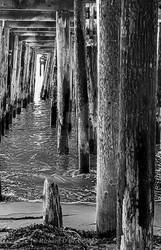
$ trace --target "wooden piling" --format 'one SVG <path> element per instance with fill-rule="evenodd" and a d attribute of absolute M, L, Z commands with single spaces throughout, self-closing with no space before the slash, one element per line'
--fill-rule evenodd
<path fill-rule="evenodd" d="M 47 61 L 46 63 L 44 76 L 42 86 L 41 92 L 40 96 L 42 100 L 46 100 L 48 96 L 47 85 L 48 81 L 48 77 L 50 70 L 51 55 L 49 52 L 47 56 Z"/>
<path fill-rule="evenodd" d="M 20 114 L 21 112 L 21 81 L 20 83 L 21 77 L 21 65 L 22 61 L 21 63 L 22 57 L 22 42 L 19 41 L 18 46 L 18 53 L 17 68 L 16 74 L 17 88 L 17 109 L 16 107 L 17 114 Z"/>
<path fill-rule="evenodd" d="M 1 177 L 0 180 L 0 202 L 3 200 L 2 195 L 2 190 L 1 181 Z"/>
<path fill-rule="evenodd" d="M 70 121 L 69 122 L 70 104 L 70 58 L 69 54 L 70 50 L 70 17 L 69 12 L 65 11 L 58 11 L 56 15 L 56 29 L 57 35 L 56 33 L 57 49 L 57 109 L 58 113 L 57 122 L 58 131 L 57 134 L 57 144 L 58 152 L 62 154 L 68 154 L 69 150 L 68 141 L 68 128 Z"/>
<path fill-rule="evenodd" d="M 118 197 L 118 249 L 122 250 L 137 249 L 142 249 L 153 250 L 153 232 L 154 210 L 154 182 L 155 160 L 155 143 L 156 109 L 155 110 L 156 94 L 156 79 L 157 25 L 158 7 L 155 0 L 149 1 L 143 0 L 142 2 L 135 0 L 132 5 L 130 0 L 122 1 L 121 8 L 121 12 L 120 59 L 120 84 L 120 109 L 119 144 L 119 154 Z"/>
<path fill-rule="evenodd" d="M 118 139 L 118 126 L 119 122 L 118 118 L 119 114 L 119 94 L 118 96 L 119 88 L 119 39 L 120 19 L 119 15 L 120 9 L 120 1 L 118 0 L 110 4 L 108 0 L 104 1 L 97 1 L 98 29 L 98 104 L 97 127 L 97 181 L 96 214 L 96 228 L 98 234 L 107 235 L 116 234 L 116 210 L 117 200 L 116 196 L 117 180 L 117 161 Z"/>
<path fill-rule="evenodd" d="M 11 108 L 10 112 L 12 111 L 13 113 L 12 114 L 15 119 L 16 114 L 17 98 L 17 87 L 18 89 L 16 76 L 18 64 L 18 46 L 19 44 L 18 37 L 19 36 L 15 35 L 14 40 L 14 46 L 12 54 L 13 60 L 12 67 L 11 84 L 10 92 L 11 104 L 12 108 Z"/>
<path fill-rule="evenodd" d="M 30 91 L 30 101 L 33 102 L 34 100 L 35 84 L 36 67 L 36 53 L 33 51 L 31 63 L 31 67 L 30 78 L 30 88 L 29 93 Z"/>
<path fill-rule="evenodd" d="M 75 55 L 75 69 L 76 99 L 77 103 L 76 105 L 77 109 L 78 129 L 78 148 L 79 168 L 79 172 L 82 173 L 89 173 L 90 165 L 89 157 L 88 124 L 88 103 L 87 80 L 86 63 L 85 40 L 85 26 L 84 17 L 85 19 L 84 12 L 84 5 L 83 1 L 78 0 L 74 0 L 74 11 L 75 33 L 75 47 L 74 51 Z"/>
<path fill-rule="evenodd" d="M 50 79 L 51 85 L 51 126 L 52 126 L 56 127 L 57 115 L 57 51 L 56 42 L 55 44 L 54 52 L 53 56 L 53 60 L 51 76 L 51 81 Z"/>
<path fill-rule="evenodd" d="M 43 197 L 43 220 L 45 224 L 52 225 L 55 227 L 60 228 L 63 226 L 62 214 L 62 210 L 60 202 L 60 198 L 59 194 L 58 187 L 52 180 L 46 179 L 45 180 L 44 184 Z"/>
<path fill-rule="evenodd" d="M 9 29 L 6 23 L 4 21 L 2 29 L 2 45 L 1 64 L 1 78 L 2 76 L 1 83 L 1 96 L 2 98 L 1 100 L 3 120 L 4 127 L 3 125 L 4 130 L 2 132 L 4 136 L 5 132 L 5 129 L 8 129 L 9 123 L 8 114 L 9 110 L 10 100 L 8 86 L 8 64 L 9 46 Z M 6 118 L 6 114 L 7 112 L 7 116 Z"/>

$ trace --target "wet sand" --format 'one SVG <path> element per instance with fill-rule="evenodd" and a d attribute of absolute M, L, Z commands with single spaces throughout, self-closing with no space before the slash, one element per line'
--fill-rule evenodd
<path fill-rule="evenodd" d="M 7 203 L 0 203 L 0 228 L 17 228 L 27 226 L 36 223 L 43 223 L 42 216 L 42 206 L 43 208 L 42 202 L 9 202 Z M 83 203 L 78 202 L 74 203 L 62 203 L 63 217 L 63 227 L 70 227 L 81 230 L 95 230 L 96 207 L 94 203 Z M 161 235 L 161 202 L 155 202 L 155 207 L 154 230 L 154 235 Z"/>

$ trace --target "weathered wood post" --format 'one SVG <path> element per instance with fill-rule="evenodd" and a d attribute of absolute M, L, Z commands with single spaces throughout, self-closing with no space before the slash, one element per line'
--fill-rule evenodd
<path fill-rule="evenodd" d="M 9 28 L 6 22 L 3 22 L 2 40 L 2 48 L 1 61 L 1 65 L 2 83 L 2 89 L 1 93 L 2 99 L 2 126 L 3 130 L 2 133 L 4 136 L 5 130 L 9 128 L 9 118 L 8 114 L 9 110 L 10 101 L 8 89 L 8 63 L 9 45 Z M 6 115 L 7 113 L 7 117 Z"/>
<path fill-rule="evenodd" d="M 0 179 L 0 202 L 1 202 L 3 198 L 2 197 L 2 190 L 1 181 L 1 177 Z"/>
<path fill-rule="evenodd" d="M 13 111 L 13 117 L 17 116 L 16 115 L 17 99 L 17 82 L 16 75 L 18 64 L 18 46 L 19 40 L 18 42 L 18 37 L 19 36 L 15 35 L 14 40 L 13 58 L 12 70 L 11 81 L 10 95 L 11 97 L 11 108 Z"/>
<path fill-rule="evenodd" d="M 116 215 L 117 197 L 116 193 L 117 185 L 117 161 L 118 139 L 118 119 L 119 97 L 118 93 L 119 85 L 119 30 L 120 27 L 119 18 L 120 1 L 119 0 L 111 2 L 110 1 L 97 1 L 98 19 L 98 60 L 98 104 L 97 127 L 97 186 L 96 225 L 97 233 L 101 235 L 102 234 L 108 235 L 116 233 Z"/>
<path fill-rule="evenodd" d="M 42 100 L 46 100 L 47 98 L 48 93 L 47 92 L 47 87 L 48 77 L 50 66 L 51 56 L 52 55 L 48 53 L 47 58 L 47 60 L 45 68 L 45 72 L 44 74 L 42 87 L 41 91 L 40 96 Z"/>
<path fill-rule="evenodd" d="M 58 152 L 61 153 L 68 154 L 69 150 L 68 141 L 68 126 L 69 126 L 70 98 L 70 59 L 69 53 L 70 49 L 70 19 L 69 12 L 67 11 L 58 11 L 56 15 L 56 26 L 57 56 L 57 112 L 58 110 L 57 123 L 58 130 L 57 137 L 57 144 Z"/>
<path fill-rule="evenodd" d="M 97 144 L 95 140 L 96 136 L 97 124 L 97 101 L 98 103 L 97 94 L 98 93 L 97 86 L 97 46 L 95 45 L 89 44 L 87 47 L 87 67 L 88 85 L 88 90 L 89 108 L 89 141 L 90 153 L 92 153 L 96 152 L 96 144 Z"/>
<path fill-rule="evenodd" d="M 30 82 L 30 101 L 33 102 L 34 100 L 35 86 L 35 81 L 36 67 L 36 54 L 34 51 L 33 53 L 31 65 L 31 69 Z"/>
<path fill-rule="evenodd" d="M 90 165 L 89 157 L 88 124 L 88 104 L 87 81 L 86 63 L 85 42 L 85 35 L 84 8 L 84 4 L 82 0 L 74 0 L 74 13 L 75 35 L 75 74 L 76 94 L 77 102 L 76 107 L 77 105 L 78 127 L 78 148 L 79 168 L 79 172 L 82 173 L 89 173 Z"/>
<path fill-rule="evenodd" d="M 16 74 L 17 88 L 17 114 L 20 114 L 21 112 L 21 72 L 22 56 L 22 42 L 19 42 L 18 49 L 18 55 L 17 70 Z"/>
<path fill-rule="evenodd" d="M 1 107 L 2 101 L 2 68 L 0 68 L 0 74 L 1 72 L 0 77 L 0 94 L 1 92 L 0 97 L 0 140 L 1 142 L 2 128 L 2 105 Z M 3 27 L 3 23 L 4 22 L 0 21 L 0 55 L 2 55 L 2 35 Z M 2 65 L 2 57 L 0 57 L 0 62 Z"/>
<path fill-rule="evenodd" d="M 24 82 L 26 71 L 26 65 L 25 67 L 26 59 L 26 52 L 27 54 L 26 50 L 27 48 L 25 42 L 22 42 L 21 60 L 20 65 L 19 86 L 19 94 L 18 103 L 17 114 L 20 114 L 21 113 L 21 109 L 23 104 L 24 93 L 25 89 Z"/>
<path fill-rule="evenodd" d="M 34 54 L 33 49 L 34 48 L 30 48 L 30 51 L 28 60 L 28 64 L 27 68 L 28 66 L 27 77 L 26 83 L 27 85 L 27 102 L 29 105 L 30 101 L 31 94 L 30 92 L 31 88 L 30 83 L 31 85 L 31 77 L 32 71 L 31 73 L 32 67 L 33 52 Z"/>
<path fill-rule="evenodd" d="M 135 0 L 132 5 L 131 0 L 123 1 L 121 7 L 121 35 L 120 42 L 121 50 L 120 57 L 121 62 L 120 75 L 121 84 L 120 89 L 120 113 L 119 136 L 119 171 L 118 182 L 119 186 L 118 191 L 118 249 L 122 250 L 137 249 L 144 249 L 153 250 L 153 230 L 154 208 L 154 180 L 155 158 L 155 130 L 156 112 L 155 108 L 156 96 L 156 69 L 157 35 L 157 11 L 158 13 L 157 2 L 154 0 L 149 1 L 143 0 L 142 2 Z"/>
<path fill-rule="evenodd" d="M 53 57 L 52 69 L 51 76 L 51 81 L 50 79 L 51 83 L 51 126 L 52 126 L 56 127 L 57 115 L 57 57 L 56 53 L 57 55 L 57 51 L 56 42 L 55 45 Z"/>
<path fill-rule="evenodd" d="M 24 45 L 26 46 L 24 60 L 24 64 L 23 79 L 23 92 L 22 96 L 23 100 L 23 108 L 26 108 L 27 106 L 28 89 L 28 77 L 29 69 L 30 53 L 30 48 L 28 44 Z"/>
<path fill-rule="evenodd" d="M 158 25 L 157 42 L 157 74 L 156 78 L 157 84 L 157 108 L 158 114 L 157 112 L 156 127 L 156 144 L 160 144 L 160 148 L 161 146 L 161 23 L 159 22 L 158 21 Z"/>
<path fill-rule="evenodd" d="M 97 35 L 96 14 L 96 4 L 90 3 L 89 3 L 87 9 L 87 3 L 86 6 L 86 17 L 87 15 L 86 22 L 86 36 L 87 64 L 87 72 L 88 84 L 89 114 L 89 141 L 90 153 L 96 153 L 97 147 L 96 139 L 97 135 L 96 131 L 97 125 L 97 92 L 98 94 L 97 87 Z"/>
<path fill-rule="evenodd" d="M 60 198 L 59 194 L 58 187 L 52 180 L 46 179 L 45 180 L 44 184 L 43 197 L 43 220 L 45 224 L 50 224 L 56 227 L 60 228 L 63 226 L 62 213 L 62 209 L 60 203 Z"/>

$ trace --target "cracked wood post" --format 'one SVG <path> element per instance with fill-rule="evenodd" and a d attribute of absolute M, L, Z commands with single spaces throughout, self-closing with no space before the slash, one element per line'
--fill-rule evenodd
<path fill-rule="evenodd" d="M 0 140 L 1 142 L 2 128 L 2 67 L 0 67 Z M 3 23 L 4 22 L 0 21 L 0 55 L 2 55 L 2 35 L 3 27 Z M 2 64 L 2 56 L 0 56 L 0 64 Z"/>
<path fill-rule="evenodd" d="M 43 220 L 45 224 L 49 224 L 59 228 L 63 227 L 62 210 L 60 202 L 60 198 L 59 194 L 58 187 L 53 181 L 46 178 L 44 183 L 43 198 Z"/>
<path fill-rule="evenodd" d="M 158 21 L 158 25 L 157 40 L 157 77 L 156 75 L 157 81 L 157 111 L 156 128 L 156 144 L 160 144 L 160 148 L 161 146 L 161 23 L 159 22 Z"/>
<path fill-rule="evenodd" d="M 27 85 L 27 93 L 28 97 L 27 98 L 27 102 L 30 103 L 31 101 L 31 91 L 32 87 L 31 89 L 32 81 L 33 68 L 34 58 L 35 60 L 34 55 L 34 51 L 31 47 L 30 49 L 30 55 L 28 68 L 29 68 L 28 72 Z"/>
<path fill-rule="evenodd" d="M 68 154 L 69 150 L 68 141 L 68 129 L 69 123 L 70 101 L 70 54 L 69 56 L 70 48 L 70 19 L 69 12 L 67 11 L 57 11 L 56 18 L 56 29 L 57 35 L 56 33 L 57 49 L 57 109 L 58 113 L 57 122 L 58 129 L 57 136 L 57 144 L 58 152 L 63 154 Z"/>
<path fill-rule="evenodd" d="M 119 32 L 120 24 L 119 20 L 120 1 L 101 1 L 97 0 L 98 20 L 97 18 L 98 26 L 98 93 L 97 136 L 97 186 L 96 209 L 96 230 L 99 235 L 106 235 L 106 237 L 111 235 L 116 234 L 116 215 L 117 197 L 116 193 L 117 187 L 117 161 L 118 139 L 118 122 L 119 97 L 118 93 L 119 87 Z"/>
<path fill-rule="evenodd" d="M 55 42 L 55 46 L 54 50 L 52 66 L 51 78 L 50 82 L 51 80 L 51 126 L 52 126 L 56 127 L 57 115 L 57 47 Z"/>
<path fill-rule="evenodd" d="M 120 52 L 120 79 L 121 83 L 120 90 L 120 112 L 119 135 L 119 169 L 118 182 L 119 186 L 118 193 L 118 249 L 123 250 L 136 249 L 143 250 L 141 249 L 153 250 L 153 231 L 154 209 L 154 182 L 155 160 L 155 127 L 156 115 L 155 111 L 156 91 L 156 80 L 157 24 L 157 14 L 158 10 L 156 1 L 136 0 L 131 5 L 131 0 L 123 0 L 121 7 L 121 21 Z"/>
<path fill-rule="evenodd" d="M 158 65 L 157 70 L 157 85 L 158 83 L 157 90 L 157 106 L 160 107 L 161 107 L 161 24 L 159 21 L 158 23 L 158 30 L 157 45 L 157 67 Z"/>
<path fill-rule="evenodd" d="M 19 93 L 18 106 L 17 113 L 19 114 L 21 113 L 21 109 L 23 104 L 24 91 L 25 87 L 24 86 L 24 82 L 26 70 L 26 55 L 27 51 L 26 53 L 27 48 L 25 42 L 22 42 L 22 46 L 21 61 L 20 72 L 19 81 L 20 95 Z"/>
<path fill-rule="evenodd" d="M 77 105 L 76 103 L 77 108 L 78 130 L 78 150 L 79 168 L 79 172 L 82 173 L 89 173 L 90 165 L 89 157 L 88 124 L 88 104 L 87 81 L 86 63 L 85 40 L 85 35 L 84 8 L 84 4 L 82 0 L 74 0 L 74 12 L 75 34 L 75 75 L 76 93 Z"/>
<path fill-rule="evenodd" d="M 12 71 L 11 80 L 11 86 L 10 90 L 11 102 L 11 114 L 13 109 L 13 116 L 14 118 L 16 114 L 17 98 L 17 82 L 16 75 L 18 64 L 17 65 L 18 59 L 18 37 L 19 36 L 15 35 L 14 40 L 13 57 Z"/>
<path fill-rule="evenodd" d="M 25 96 L 26 94 L 25 101 L 26 102 L 25 106 L 27 106 L 26 103 L 27 105 L 30 101 L 30 97 L 29 94 L 30 96 L 29 90 L 30 92 L 30 69 L 32 68 L 30 68 L 32 53 L 32 48 L 31 50 L 30 46 L 27 46 L 28 55 L 27 56 L 27 60 L 26 71 L 25 86 Z"/>
<path fill-rule="evenodd" d="M 1 179 L 1 175 L 0 177 L 0 202 L 3 200 L 2 191 Z"/>
<path fill-rule="evenodd" d="M 23 103 L 23 108 L 26 108 L 27 106 L 28 90 L 28 76 L 29 68 L 30 52 L 30 48 L 28 44 L 26 44 L 25 47 L 26 47 L 25 51 L 24 62 L 23 79 L 23 91 L 22 95 Z"/>
<path fill-rule="evenodd" d="M 34 100 L 35 85 L 35 81 L 36 67 L 36 54 L 33 50 L 33 53 L 31 65 L 31 69 L 30 82 L 30 101 L 33 102 Z"/>
<path fill-rule="evenodd" d="M 88 90 L 89 108 L 89 139 L 90 153 L 92 153 L 96 152 L 96 143 L 97 145 L 95 138 L 96 138 L 97 122 L 97 92 L 98 94 L 97 85 L 97 46 L 93 45 L 89 45 L 88 47 L 87 45 L 87 67 L 88 85 Z"/>
<path fill-rule="evenodd" d="M 3 23 L 2 42 L 2 52 L 1 65 L 2 83 L 2 93 L 1 91 L 2 99 L 2 135 L 6 134 L 5 133 L 5 129 L 8 129 L 9 127 L 9 109 L 10 101 L 8 87 L 8 64 L 9 46 L 9 29 L 6 23 L 4 21 Z"/>
<path fill-rule="evenodd" d="M 50 61 L 51 57 L 49 53 L 47 55 L 47 59 L 45 67 L 45 71 L 43 77 L 43 81 L 42 86 L 41 93 L 40 95 L 42 100 L 46 100 L 47 98 L 47 93 L 48 95 L 47 90 L 47 83 L 49 71 L 49 69 Z"/>
<path fill-rule="evenodd" d="M 41 92 L 41 96 L 42 100 L 44 100 L 48 99 L 51 93 L 51 75 L 52 71 L 53 59 L 53 52 L 54 54 L 53 50 L 50 54 L 49 52 L 48 62 L 46 67 L 45 76 L 44 74 L 44 79 Z"/>
<path fill-rule="evenodd" d="M 20 114 L 21 112 L 21 66 L 22 60 L 21 62 L 22 58 L 22 42 L 19 42 L 18 47 L 18 54 L 17 69 L 16 75 L 17 87 L 17 114 Z"/>

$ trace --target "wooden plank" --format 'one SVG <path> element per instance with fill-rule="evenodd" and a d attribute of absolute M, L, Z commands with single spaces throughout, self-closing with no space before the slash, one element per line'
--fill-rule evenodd
<path fill-rule="evenodd" d="M 56 12 L 52 10 L 33 10 L 25 9 L 27 10 L 21 9 L 1 9 L 0 12 L 0 19 L 3 20 L 12 20 L 19 21 L 17 20 L 32 21 L 55 21 L 56 16 Z"/>
<path fill-rule="evenodd" d="M 19 40 L 22 41 L 27 41 L 25 42 L 30 41 L 32 41 L 30 42 L 35 41 L 54 41 L 55 36 L 19 36 Z"/>
<path fill-rule="evenodd" d="M 23 9 L 21 8 L 28 9 L 48 9 L 50 10 L 52 8 L 56 10 L 60 9 L 69 10 L 73 10 L 73 0 L 33 0 L 29 1 L 23 0 L 20 1 L 16 0 L 1 0 L 0 3 L 0 8 L 16 8 Z M 95 0 L 84 0 L 84 2 L 88 3 L 92 2 L 94 3 L 97 1 Z"/>
<path fill-rule="evenodd" d="M 49 42 L 47 41 L 30 41 L 26 42 L 31 46 L 29 47 L 39 46 L 44 47 L 42 46 L 47 47 L 53 46 L 54 43 L 53 40 Z"/>
<path fill-rule="evenodd" d="M 12 8 L 23 9 L 21 8 L 28 9 L 39 9 L 43 10 L 46 9 L 51 10 L 49 9 L 59 10 L 57 9 L 72 10 L 73 8 L 73 0 L 33 0 L 29 1 L 23 0 L 20 1 L 16 0 L 1 0 L 0 3 L 0 8 Z"/>
<path fill-rule="evenodd" d="M 32 20 L 26 21 L 19 21 L 9 20 L 11 21 L 6 21 L 7 25 L 11 28 L 34 28 L 32 29 L 37 28 L 52 28 L 56 27 L 56 21 L 31 21 Z"/>
<path fill-rule="evenodd" d="M 48 31 L 40 32 L 27 32 L 29 31 L 25 32 L 19 32 L 15 31 L 14 33 L 20 37 L 39 37 L 37 36 L 49 37 L 54 36 L 55 38 L 56 32 L 57 31 L 51 32 L 52 31 L 46 32 Z"/>
<path fill-rule="evenodd" d="M 13 28 L 9 31 L 14 32 L 20 33 L 27 32 L 55 32 L 56 30 L 56 28 L 55 27 L 51 27 L 47 28 L 48 27 L 44 28 L 36 28 L 28 27 L 30 28 L 23 27 L 19 28 L 21 27 L 17 28 Z"/>

